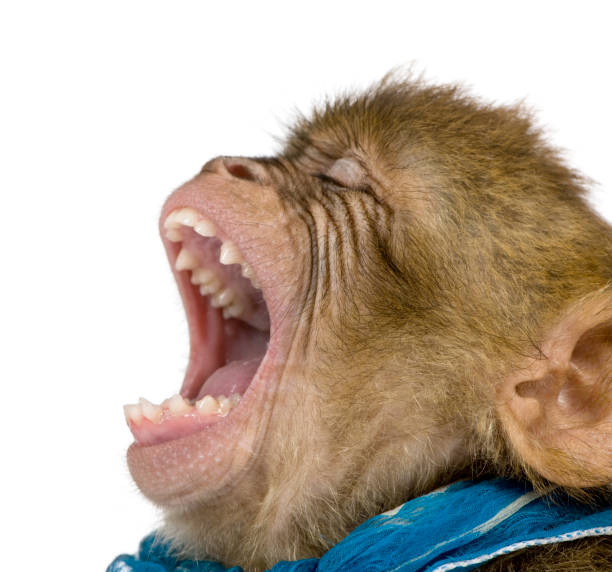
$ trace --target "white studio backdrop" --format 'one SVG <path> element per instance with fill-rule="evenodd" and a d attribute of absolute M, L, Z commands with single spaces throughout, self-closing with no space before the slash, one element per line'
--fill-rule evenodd
<path fill-rule="evenodd" d="M 379 2 L 172 2 L 140 1 L 3 3 L 0 9 L 0 184 L 3 214 L 0 229 L 4 269 L 0 299 L 3 461 L 4 569 L 101 570 L 120 552 L 134 552 L 139 539 L 155 526 L 159 517 L 132 485 L 123 457 L 131 438 L 123 420 L 122 405 L 142 395 L 158 402 L 178 389 L 187 360 L 188 344 L 183 310 L 157 235 L 157 216 L 167 194 L 198 171 L 206 160 L 218 154 L 265 155 L 278 148 L 275 139 L 297 109 L 306 111 L 325 94 L 366 86 L 392 68 L 411 65 L 433 81 L 466 83 L 481 97 L 507 104 L 525 98 L 556 145 L 566 150 L 569 162 L 594 180 L 594 204 L 612 221 L 611 112 L 609 17 L 606 2 Z"/>

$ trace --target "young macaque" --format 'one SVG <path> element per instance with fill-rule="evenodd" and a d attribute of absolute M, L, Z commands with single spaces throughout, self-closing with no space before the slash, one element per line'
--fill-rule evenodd
<path fill-rule="evenodd" d="M 199 175 L 171 194 L 162 211 L 160 229 L 187 313 L 191 343 L 190 360 L 180 392 L 158 406 L 143 400 L 125 410 L 136 441 L 127 452 L 130 471 L 143 494 L 165 511 L 165 534 L 183 554 L 259 571 L 280 561 L 320 556 L 366 519 L 459 478 L 489 475 L 530 480 L 538 490 L 554 484 L 586 499 L 612 482 L 612 229 L 586 205 L 583 179 L 564 164 L 521 107 L 488 106 L 455 87 L 425 85 L 418 81 L 386 79 L 367 92 L 330 102 L 296 124 L 278 156 L 254 158 L 220 157 L 207 162 Z M 612 558 L 610 536 L 512 554 L 491 569 L 553 569 L 569 559 L 578 567 Z"/>

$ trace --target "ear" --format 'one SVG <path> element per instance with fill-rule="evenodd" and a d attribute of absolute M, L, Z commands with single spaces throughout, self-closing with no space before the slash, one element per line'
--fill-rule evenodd
<path fill-rule="evenodd" d="M 522 461 L 547 479 L 561 485 L 576 487 L 596 486 L 612 482 L 612 288 L 608 287 L 587 297 L 569 309 L 545 335 L 541 345 L 542 355 L 513 372 L 498 389 L 498 410 L 507 435 Z"/>

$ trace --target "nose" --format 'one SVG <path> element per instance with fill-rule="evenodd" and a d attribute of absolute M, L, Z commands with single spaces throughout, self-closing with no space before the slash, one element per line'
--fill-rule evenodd
<path fill-rule="evenodd" d="M 217 157 L 207 162 L 202 169 L 202 172 L 209 172 L 235 179 L 254 182 L 261 184 L 266 184 L 268 177 L 265 168 L 255 160 L 242 157 Z"/>

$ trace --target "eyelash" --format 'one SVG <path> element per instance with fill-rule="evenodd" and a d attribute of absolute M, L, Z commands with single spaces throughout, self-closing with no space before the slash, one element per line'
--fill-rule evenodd
<path fill-rule="evenodd" d="M 340 188 L 343 189 L 348 189 L 338 181 L 327 175 L 323 173 L 318 173 L 314 175 L 315 178 L 323 182 L 323 183 L 327 183 Z"/>
<path fill-rule="evenodd" d="M 376 196 L 371 186 L 369 185 L 365 185 L 361 187 L 355 188 L 346 186 L 341 183 L 335 179 L 323 173 L 318 173 L 314 175 L 314 177 L 324 183 L 335 187 L 339 190 L 360 192 L 374 197 Z"/>

